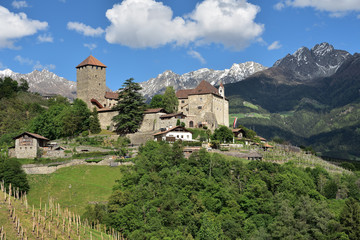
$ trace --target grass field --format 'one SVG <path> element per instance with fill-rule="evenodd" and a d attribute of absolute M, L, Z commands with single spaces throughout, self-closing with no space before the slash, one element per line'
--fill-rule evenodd
<path fill-rule="evenodd" d="M 47 175 L 28 175 L 29 184 L 31 189 L 28 195 L 29 204 L 38 207 L 41 199 L 42 203 L 47 202 L 49 198 L 53 198 L 55 202 L 59 203 L 62 207 L 66 207 L 70 210 L 79 214 L 82 214 L 85 208 L 88 203 L 103 202 L 107 201 L 112 192 L 112 188 L 117 180 L 121 178 L 120 167 L 96 166 L 87 166 L 82 165 L 59 169 L 55 173 Z"/>

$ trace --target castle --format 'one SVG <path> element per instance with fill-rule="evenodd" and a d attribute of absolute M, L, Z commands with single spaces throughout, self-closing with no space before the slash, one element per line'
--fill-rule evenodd
<path fill-rule="evenodd" d="M 180 112 L 187 116 L 185 124 L 189 127 L 203 127 L 205 126 L 211 129 L 215 129 L 220 125 L 229 126 L 229 102 L 225 95 L 225 89 L 222 83 L 220 85 L 218 89 L 213 86 L 207 81 L 203 80 L 196 88 L 192 89 L 178 90 L 176 94 L 179 101 L 178 110 Z"/>
<path fill-rule="evenodd" d="M 90 54 L 90 56 L 76 66 L 77 76 L 77 97 L 85 102 L 91 111 L 95 107 L 98 112 L 101 128 L 105 129 L 113 127 L 112 118 L 118 113 L 110 108 L 117 103 L 118 94 L 113 92 L 106 91 L 106 66 Z"/>
<path fill-rule="evenodd" d="M 229 126 L 229 105 L 228 100 L 225 96 L 225 92 L 224 85 L 220 84 L 219 90 L 204 80 L 195 88 L 176 91 L 176 95 L 179 101 L 178 113 L 174 114 L 168 114 L 161 109 L 149 109 L 145 112 L 143 122 L 138 132 L 156 132 L 162 129 L 167 129 L 175 126 L 178 119 L 185 123 L 187 127 L 207 127 L 213 130 L 220 125 Z M 95 107 L 98 112 L 101 128 L 105 129 L 109 128 L 111 131 L 114 125 L 112 118 L 118 113 L 111 108 L 117 103 L 118 95 L 117 93 L 106 91 L 106 66 L 91 55 L 76 66 L 77 74 L 77 97 L 85 102 L 90 110 Z"/>

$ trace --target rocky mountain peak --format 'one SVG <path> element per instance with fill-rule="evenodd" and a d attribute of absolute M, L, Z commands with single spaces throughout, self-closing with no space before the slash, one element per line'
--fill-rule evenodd
<path fill-rule="evenodd" d="M 0 71 L 0 78 L 6 77 L 10 77 L 14 80 L 20 82 L 20 79 L 24 79 L 28 82 L 29 86 L 29 91 L 38 93 L 43 94 L 59 94 L 66 97 L 72 99 L 76 98 L 76 82 L 70 81 L 62 77 L 57 76 L 56 74 L 45 69 L 41 70 L 42 71 L 36 70 L 32 71 L 31 73 L 25 74 L 16 73 L 9 69 L 4 69 L 6 70 Z"/>
<path fill-rule="evenodd" d="M 341 50 L 337 50 L 330 44 L 325 42 L 320 44 L 316 44 L 310 51 L 307 47 L 301 47 L 291 55 L 289 54 L 283 58 L 275 62 L 274 67 L 279 67 L 295 77 L 300 80 L 309 80 L 321 77 L 325 77 L 333 75 L 344 62 L 352 56 L 346 51 Z"/>
<path fill-rule="evenodd" d="M 234 63 L 230 69 L 220 70 L 216 70 L 205 68 L 203 68 L 180 75 L 168 70 L 160 74 L 156 78 L 152 78 L 145 82 L 139 83 L 142 87 L 142 94 L 148 99 L 156 94 L 163 93 L 167 86 L 173 86 L 175 90 L 182 89 L 188 89 L 195 88 L 202 80 L 206 80 L 213 85 L 219 85 L 221 81 L 224 84 L 240 81 L 253 74 L 254 73 L 267 69 L 268 68 L 258 63 L 252 62 L 239 63 L 241 64 Z"/>
<path fill-rule="evenodd" d="M 328 43 L 324 42 L 325 43 L 317 44 L 311 49 L 311 51 L 315 56 L 320 57 L 324 56 L 334 51 L 334 47 Z"/>

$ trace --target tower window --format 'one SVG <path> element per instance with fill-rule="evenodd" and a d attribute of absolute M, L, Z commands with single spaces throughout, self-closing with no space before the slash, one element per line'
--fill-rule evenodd
<path fill-rule="evenodd" d="M 99 87 L 101 85 L 99 82 Z"/>

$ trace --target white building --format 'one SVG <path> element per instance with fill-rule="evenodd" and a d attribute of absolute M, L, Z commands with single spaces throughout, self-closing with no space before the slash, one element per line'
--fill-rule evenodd
<path fill-rule="evenodd" d="M 192 133 L 184 127 L 178 126 L 177 126 L 161 132 L 154 134 L 153 135 L 155 140 L 157 141 L 161 141 L 174 142 L 177 140 L 188 141 L 192 141 Z"/>

